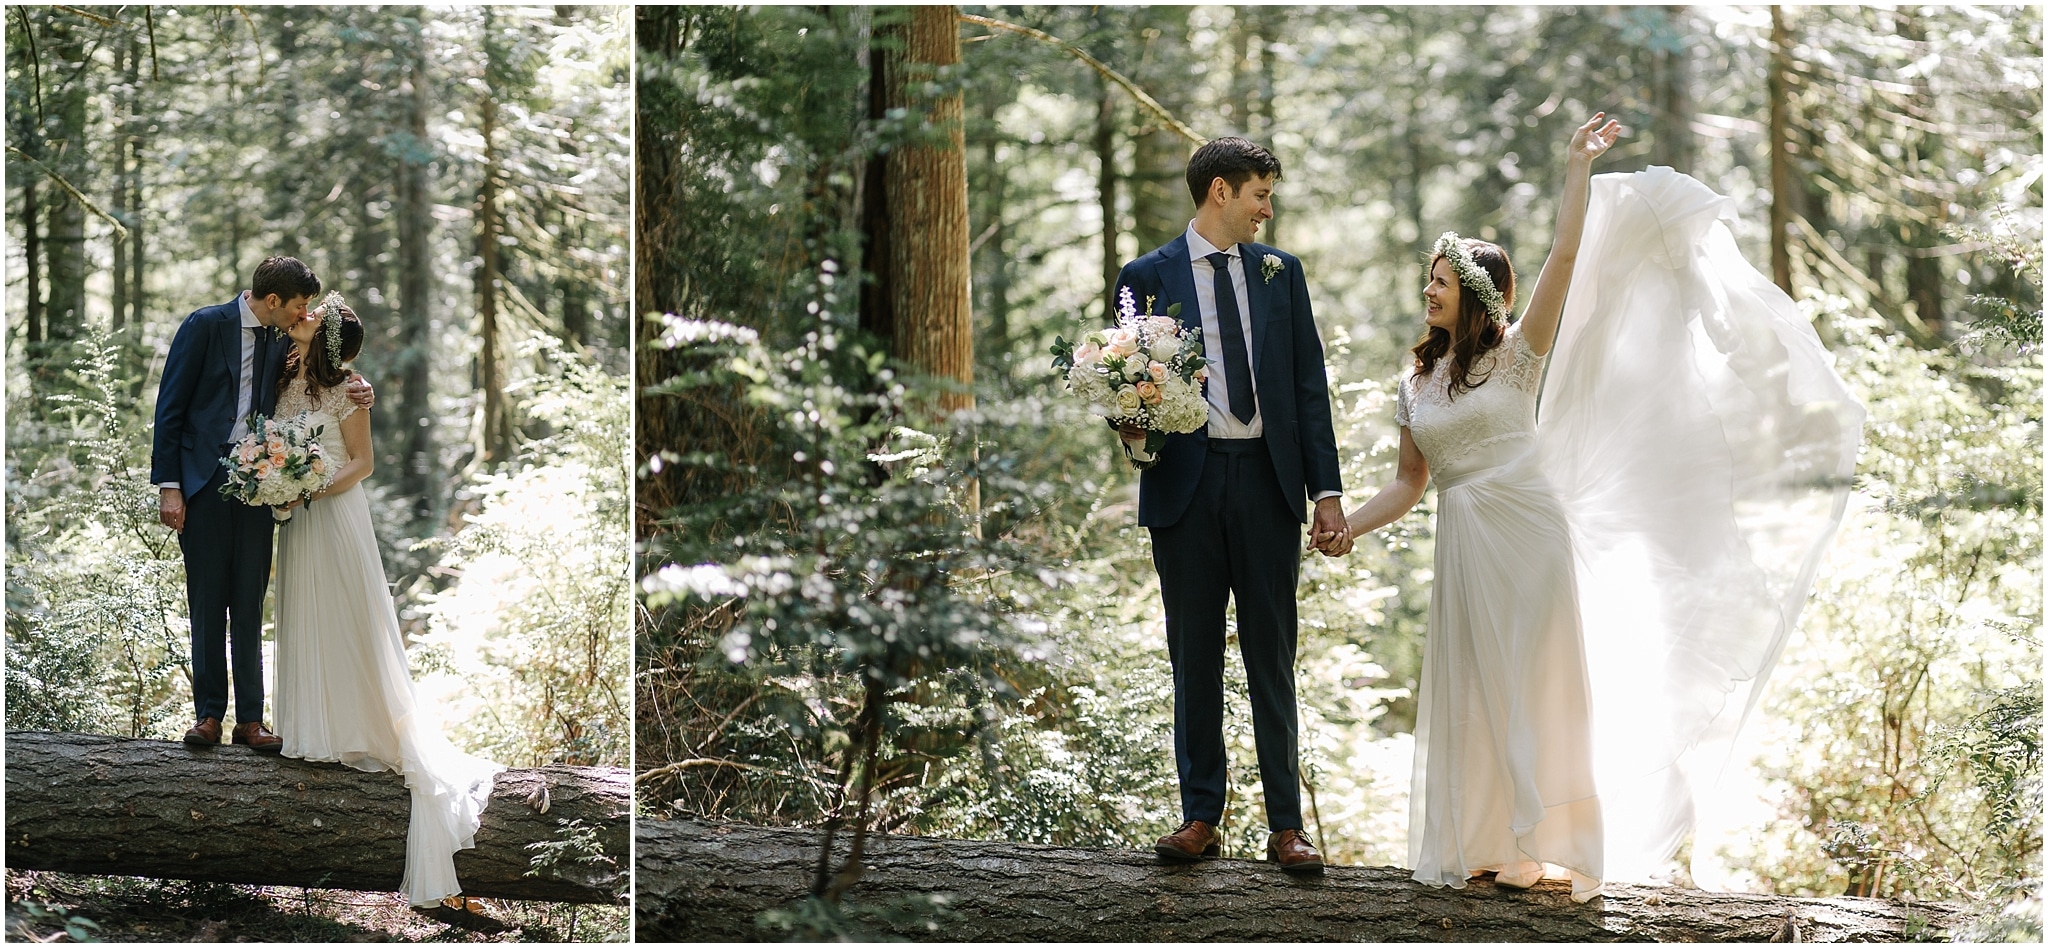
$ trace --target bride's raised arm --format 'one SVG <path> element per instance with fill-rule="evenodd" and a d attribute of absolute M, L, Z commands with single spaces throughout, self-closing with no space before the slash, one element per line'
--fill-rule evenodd
<path fill-rule="evenodd" d="M 1606 113 L 1598 113 L 1574 131 L 1568 151 L 1564 188 L 1559 207 L 1552 249 L 1540 273 L 1520 321 L 1521 335 L 1538 356 L 1547 354 L 1555 340 L 1565 296 L 1571 282 L 1585 221 L 1590 187 L 1590 167 L 1594 159 L 1609 149 L 1624 131 L 1616 119 L 1601 125 Z"/>

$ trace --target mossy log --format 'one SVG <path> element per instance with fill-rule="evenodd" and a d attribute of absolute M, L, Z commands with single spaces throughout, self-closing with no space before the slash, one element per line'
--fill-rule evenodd
<path fill-rule="evenodd" d="M 396 891 L 403 872 L 411 796 L 401 776 L 256 754 L 239 745 L 197 750 L 175 742 L 47 732 L 11 731 L 5 735 L 5 864 L 8 868 L 266 885 Z M 498 777 L 472 848 L 456 854 L 455 868 L 467 896 L 586 903 L 618 903 L 629 864 L 630 778 L 619 768 L 555 766 L 508 770 Z M 560 841 L 566 819 L 597 829 L 597 852 L 574 853 L 532 876 L 533 844 Z"/>
<path fill-rule="evenodd" d="M 911 940 L 1136 942 L 1255 941 L 1603 942 L 1626 941 L 1893 941 L 1936 938 L 1961 921 L 1956 907 L 1855 898 L 1804 899 L 1613 884 L 1589 904 L 1573 904 L 1562 881 L 1520 891 L 1475 879 L 1463 890 L 1428 887 L 1392 867 L 1332 866 L 1320 877 L 1292 877 L 1261 861 L 1224 859 L 1188 865 L 1162 865 L 1151 851 L 1110 851 L 953 839 L 881 836 L 868 838 L 865 873 L 844 897 L 849 904 L 939 905 L 938 911 L 883 913 L 874 934 Z M 642 820 L 637 826 L 636 925 L 640 941 L 731 941 L 781 937 L 756 925 L 759 914 L 804 900 L 818 863 L 821 831 L 684 820 Z M 837 858 L 844 859 L 849 833 L 839 833 Z"/>

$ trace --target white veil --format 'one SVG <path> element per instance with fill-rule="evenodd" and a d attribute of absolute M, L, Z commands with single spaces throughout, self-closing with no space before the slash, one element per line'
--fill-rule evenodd
<path fill-rule="evenodd" d="M 1644 878 L 1663 866 L 1693 824 L 1693 794 L 1709 790 L 1799 615 L 1820 557 L 1843 517 L 1865 412 L 1832 369 L 1831 358 L 1790 298 L 1741 257 L 1727 223 L 1734 219 L 1734 202 L 1685 175 L 1657 166 L 1642 172 L 1594 177 L 1585 234 L 1539 410 L 1540 463 L 1564 502 L 1572 532 L 1595 721 L 1595 763 L 1605 819 L 1607 877 Z"/>

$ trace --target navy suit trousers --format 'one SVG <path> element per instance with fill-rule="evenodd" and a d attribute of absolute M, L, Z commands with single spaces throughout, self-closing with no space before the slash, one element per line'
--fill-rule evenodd
<path fill-rule="evenodd" d="M 1210 440 L 1198 487 L 1184 515 L 1172 526 L 1151 528 L 1153 555 L 1160 581 L 1175 688 L 1174 739 L 1184 818 L 1220 825 L 1227 796 L 1227 755 L 1223 741 L 1226 604 L 1236 599 L 1239 650 L 1245 666 L 1268 825 L 1271 831 L 1302 828 L 1297 757 L 1298 725 L 1293 675 L 1297 643 L 1296 591 L 1303 548 L 1302 526 L 1277 478 L 1263 438 L 1239 441 Z"/>
<path fill-rule="evenodd" d="M 270 575 L 274 525 L 270 508 L 224 499 L 218 491 L 224 475 L 216 474 L 203 488 L 185 493 L 186 519 L 180 542 L 186 571 L 191 638 L 191 657 L 196 717 L 226 718 L 232 668 L 236 724 L 262 721 L 265 692 L 262 671 L 262 626 L 264 601 Z M 220 455 L 229 454 L 229 446 L 222 445 Z"/>

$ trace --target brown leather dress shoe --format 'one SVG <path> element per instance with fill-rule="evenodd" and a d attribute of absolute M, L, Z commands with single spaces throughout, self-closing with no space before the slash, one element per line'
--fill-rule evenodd
<path fill-rule="evenodd" d="M 195 747 L 207 747 L 216 746 L 221 742 L 222 726 L 220 718 L 206 717 L 198 720 L 196 724 L 185 733 L 183 740 L 185 744 Z"/>
<path fill-rule="evenodd" d="M 1174 833 L 1161 838 L 1155 846 L 1156 853 L 1162 858 L 1173 861 L 1194 861 L 1216 858 L 1220 852 L 1221 834 L 1212 824 L 1196 820 L 1185 821 Z"/>
<path fill-rule="evenodd" d="M 270 731 L 261 721 L 238 724 L 233 731 L 233 743 L 247 746 L 254 751 L 267 754 L 277 754 L 281 752 L 283 741 Z"/>
<path fill-rule="evenodd" d="M 1267 860 L 1277 862 L 1283 870 L 1292 873 L 1321 874 L 1324 868 L 1323 860 L 1301 829 L 1287 829 L 1272 833 L 1268 841 Z"/>

